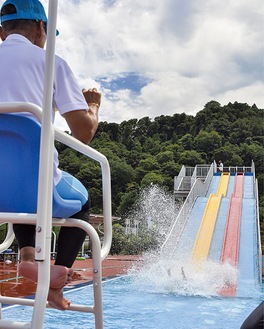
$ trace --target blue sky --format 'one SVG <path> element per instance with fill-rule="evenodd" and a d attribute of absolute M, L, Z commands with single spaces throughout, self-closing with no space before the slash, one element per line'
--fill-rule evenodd
<path fill-rule="evenodd" d="M 102 93 L 103 98 L 99 117 L 101 121 L 116 122 L 148 116 L 154 118 L 163 114 L 185 113 L 195 115 L 209 100 L 216 100 L 223 105 L 234 101 L 245 102 L 251 105 L 255 103 L 259 108 L 264 108 L 263 87 L 263 26 L 264 0 L 228 0 L 224 1 L 214 0 L 77 0 L 59 0 L 58 17 L 58 28 L 61 35 L 57 38 L 56 53 L 68 61 L 81 86 L 87 88 L 96 86 Z M 57 124 L 62 126 L 62 121 L 57 118 Z M 43 4 L 47 7 L 47 0 L 42 0 Z"/>

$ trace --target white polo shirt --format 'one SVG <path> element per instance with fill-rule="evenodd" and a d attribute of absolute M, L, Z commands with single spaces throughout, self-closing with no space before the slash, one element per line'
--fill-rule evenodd
<path fill-rule="evenodd" d="M 45 50 L 32 44 L 28 39 L 18 34 L 11 34 L 4 42 L 0 44 L 0 102 L 30 102 L 42 107 L 43 95 L 44 69 L 45 65 Z M 79 85 L 67 63 L 56 55 L 54 69 L 54 85 L 52 122 L 54 122 L 55 114 L 55 108 L 57 108 L 61 114 L 76 110 L 88 109 L 88 107 Z M 54 180 L 56 186 L 61 177 L 61 172 L 58 168 L 58 154 L 55 149 L 54 164 Z"/>

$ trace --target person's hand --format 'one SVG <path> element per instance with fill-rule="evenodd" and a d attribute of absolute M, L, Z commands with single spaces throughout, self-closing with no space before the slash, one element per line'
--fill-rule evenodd
<path fill-rule="evenodd" d="M 93 88 L 88 90 L 84 89 L 82 91 L 84 96 L 89 107 L 92 106 L 97 106 L 99 109 L 101 102 L 101 93 L 98 92 L 96 88 Z"/>
<path fill-rule="evenodd" d="M 101 101 L 101 93 L 98 92 L 96 88 L 87 90 L 83 89 L 82 91 L 89 108 L 88 110 L 84 109 L 69 111 L 63 114 L 63 116 L 66 120 L 71 131 L 73 136 L 80 141 L 87 144 L 91 141 L 98 127 L 98 114 Z"/>

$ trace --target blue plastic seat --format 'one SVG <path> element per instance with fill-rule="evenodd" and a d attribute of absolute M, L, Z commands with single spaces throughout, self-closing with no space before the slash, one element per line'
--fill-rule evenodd
<path fill-rule="evenodd" d="M 41 128 L 39 124 L 30 118 L 12 114 L 0 114 L 0 212 L 10 212 L 37 213 L 38 174 Z M 81 210 L 82 205 L 80 200 L 65 200 L 60 197 L 55 188 L 53 188 L 53 217 L 66 218 L 71 216 Z"/>

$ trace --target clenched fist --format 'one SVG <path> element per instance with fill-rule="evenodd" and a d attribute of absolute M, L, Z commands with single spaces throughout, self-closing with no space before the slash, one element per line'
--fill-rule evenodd
<path fill-rule="evenodd" d="M 88 105 L 91 106 L 91 105 L 98 106 L 98 109 L 101 103 L 101 93 L 98 92 L 96 88 L 91 88 L 93 89 L 87 89 L 89 90 L 83 89 L 82 91 Z"/>

